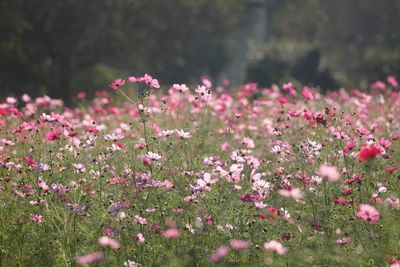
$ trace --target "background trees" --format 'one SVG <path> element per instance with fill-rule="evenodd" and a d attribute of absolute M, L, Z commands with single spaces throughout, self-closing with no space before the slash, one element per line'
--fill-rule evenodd
<path fill-rule="evenodd" d="M 29 92 L 33 94 L 47 93 L 53 96 L 67 98 L 82 90 L 91 91 L 106 87 L 109 81 L 118 76 L 148 72 L 160 79 L 160 83 L 189 82 L 204 74 L 216 79 L 238 52 L 233 49 L 237 36 L 236 32 L 242 16 L 246 16 L 244 7 L 248 0 L 118 0 L 2 0 L 0 6 L 0 94 Z M 328 88 L 342 86 L 349 87 L 384 78 L 388 74 L 399 75 L 400 69 L 400 0 L 326 0 L 322 1 L 314 0 L 291 1 L 287 0 L 265 0 L 267 16 L 267 40 L 264 51 L 256 51 L 250 55 L 251 60 L 244 80 L 252 80 L 264 85 L 291 79 L 303 83 L 310 83 Z"/>

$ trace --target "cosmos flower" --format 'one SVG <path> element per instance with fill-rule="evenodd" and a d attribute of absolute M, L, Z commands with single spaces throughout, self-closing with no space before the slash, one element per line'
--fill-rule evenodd
<path fill-rule="evenodd" d="M 379 213 L 374 207 L 367 204 L 361 204 L 360 206 L 360 210 L 357 212 L 357 216 L 358 218 L 371 224 L 376 224 L 376 223 L 379 219 L 380 215 Z"/>
<path fill-rule="evenodd" d="M 283 246 L 280 242 L 273 240 L 274 241 L 266 242 L 263 245 L 263 246 L 265 250 L 273 251 L 279 255 L 283 255 L 287 253 L 288 251 L 288 249 Z"/>

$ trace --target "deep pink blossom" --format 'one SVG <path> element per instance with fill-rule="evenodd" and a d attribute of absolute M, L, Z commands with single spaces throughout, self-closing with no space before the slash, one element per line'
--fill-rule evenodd
<path fill-rule="evenodd" d="M 120 79 L 116 79 L 114 82 L 110 83 L 109 87 L 112 89 L 116 90 L 120 87 L 124 85 L 125 85 L 125 80 L 118 78 Z"/>
<path fill-rule="evenodd" d="M 46 135 L 46 139 L 49 141 L 53 141 L 57 139 L 61 136 L 61 132 L 57 131 L 51 131 L 53 132 L 48 132 Z"/>

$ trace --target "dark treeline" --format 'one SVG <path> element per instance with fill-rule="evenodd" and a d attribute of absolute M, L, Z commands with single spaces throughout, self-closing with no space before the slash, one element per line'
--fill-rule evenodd
<path fill-rule="evenodd" d="M 162 84 L 193 81 L 201 75 L 217 78 L 234 56 L 235 33 L 243 15 L 244 7 L 249 0 L 118 0 L 1 0 L 0 7 L 0 94 L 19 94 L 26 92 L 36 95 L 46 93 L 52 96 L 69 99 L 79 91 L 91 91 L 105 88 L 109 81 L 121 76 L 149 73 L 158 78 Z M 264 50 L 250 54 L 250 63 L 243 80 L 256 81 L 263 85 L 290 80 L 319 85 L 326 87 L 353 86 L 384 78 L 388 74 L 400 75 L 400 0 L 304 0 L 300 1 L 278 0 L 265 0 L 267 16 L 267 42 Z"/>

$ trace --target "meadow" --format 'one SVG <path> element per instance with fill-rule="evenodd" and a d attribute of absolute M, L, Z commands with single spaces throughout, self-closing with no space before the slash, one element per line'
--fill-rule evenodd
<path fill-rule="evenodd" d="M 161 85 L 148 74 L 142 77 L 129 77 L 113 81 L 107 90 L 96 92 L 95 99 L 89 99 L 83 92 L 76 95 L 77 107 L 69 108 L 60 100 L 46 96 L 33 98 L 28 95 L 6 97 L 0 104 L 0 266 L 236 266 L 400 266 L 400 86 L 394 77 L 372 83 L 368 88 L 330 91 L 322 94 L 319 89 L 307 86 L 297 88 L 291 83 L 262 88 L 252 82 L 235 89 L 227 81 L 215 87 L 207 78 L 202 78 L 199 85 Z"/>

